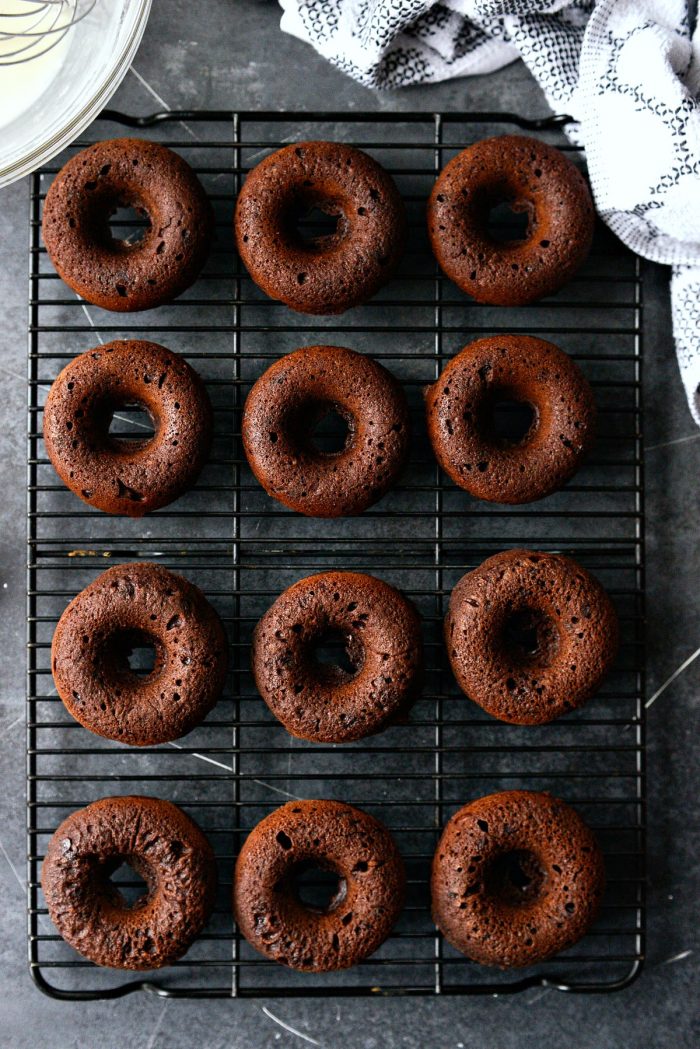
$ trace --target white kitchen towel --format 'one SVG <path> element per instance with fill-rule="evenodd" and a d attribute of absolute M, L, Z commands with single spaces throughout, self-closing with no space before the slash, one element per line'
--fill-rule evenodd
<path fill-rule="evenodd" d="M 570 113 L 578 123 L 569 129 L 572 139 L 584 145 L 598 213 L 623 242 L 643 257 L 672 266 L 672 307 L 674 334 L 683 381 L 694 420 L 700 425 L 700 55 L 700 31 L 691 34 L 686 0 L 286 0 L 282 0 L 282 28 L 306 41 L 345 72 L 369 87 L 392 88 L 491 71 L 521 57 L 539 82 L 553 110 Z"/>

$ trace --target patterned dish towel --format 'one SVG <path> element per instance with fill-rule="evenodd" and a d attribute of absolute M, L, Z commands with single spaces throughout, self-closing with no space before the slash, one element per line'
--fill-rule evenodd
<path fill-rule="evenodd" d="M 312 44 L 321 54 L 367 87 L 391 88 L 492 71 L 520 57 L 538 81 L 554 111 L 570 113 L 578 123 L 570 128 L 570 137 L 585 147 L 591 183 L 599 215 L 626 245 L 645 258 L 672 266 L 672 311 L 677 354 L 691 412 L 700 426 L 700 37 L 698 30 L 691 36 L 685 0 L 283 0 L 282 29 Z"/>

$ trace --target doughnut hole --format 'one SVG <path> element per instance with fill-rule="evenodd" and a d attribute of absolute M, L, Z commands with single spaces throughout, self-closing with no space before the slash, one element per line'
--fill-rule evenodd
<path fill-rule="evenodd" d="M 526 444 L 534 437 L 539 421 L 539 413 L 537 407 L 517 390 L 506 387 L 497 387 L 490 390 L 484 399 L 480 414 L 480 428 L 485 438 L 498 448 L 505 448 Z"/>
<path fill-rule="evenodd" d="M 128 630 L 117 630 L 106 639 L 103 652 L 104 664 L 108 674 L 127 682 L 134 683 L 153 678 L 163 670 L 165 663 L 165 652 L 161 641 L 145 631 L 134 629 Z"/>
<path fill-rule="evenodd" d="M 350 427 L 347 418 L 340 413 L 335 406 L 329 405 L 324 408 L 323 413 L 315 424 L 310 435 L 311 444 L 316 451 L 326 455 L 338 455 L 347 448 L 350 438 Z"/>
<path fill-rule="evenodd" d="M 484 874 L 484 887 L 486 894 L 506 905 L 516 907 L 531 903 L 542 897 L 545 887 L 546 875 L 544 869 L 537 856 L 529 850 L 518 849 L 504 852 L 494 858 L 488 865 Z"/>
<path fill-rule="evenodd" d="M 498 196 L 488 203 L 484 225 L 484 232 L 486 236 L 492 243 L 500 245 L 519 245 L 526 241 L 530 236 L 535 224 L 535 214 L 533 205 L 528 201 L 520 199 L 503 199 Z"/>
<path fill-rule="evenodd" d="M 508 659 L 517 666 L 542 668 L 551 666 L 559 652 L 559 633 L 552 619 L 540 608 L 524 607 L 512 611 L 507 615 L 503 623 L 501 634 L 502 643 Z"/>
<path fill-rule="evenodd" d="M 103 407 L 103 417 L 97 422 L 107 443 L 115 450 L 126 450 L 133 451 L 136 443 L 144 445 L 154 439 L 157 429 L 157 422 L 148 407 L 141 402 L 131 401 L 122 403 L 112 403 Z"/>
<path fill-rule="evenodd" d="M 138 203 L 125 202 L 119 201 L 109 209 L 108 214 L 107 246 L 118 251 L 124 251 L 141 244 L 151 230 L 151 222 L 148 213 L 144 207 Z"/>
<path fill-rule="evenodd" d="M 349 225 L 341 204 L 331 196 L 300 194 L 290 211 L 290 227 L 288 233 L 291 242 L 296 248 L 310 253 L 325 252 L 340 244 L 347 234 Z M 304 275 L 302 271 L 298 276 L 299 283 L 304 283 Z"/>
<path fill-rule="evenodd" d="M 317 679 L 327 684 L 339 684 L 349 681 L 358 674 L 364 663 L 364 647 L 361 642 L 355 635 L 331 627 L 312 639 L 310 646 L 310 654 L 313 672 Z"/>
<path fill-rule="evenodd" d="M 343 903 L 347 895 L 347 880 L 328 864 L 322 865 L 315 860 L 299 862 L 291 871 L 289 880 L 292 891 L 297 900 L 305 909 L 318 914 L 330 914 Z"/>
<path fill-rule="evenodd" d="M 104 183 L 99 182 L 89 190 L 86 196 L 87 218 L 96 241 L 107 251 L 116 255 L 124 255 L 136 249 L 142 248 L 152 232 L 152 225 L 149 213 L 143 201 L 136 195 L 119 193 Z"/>
<path fill-rule="evenodd" d="M 293 439 L 307 454 L 315 458 L 322 458 L 338 456 L 349 450 L 353 442 L 355 431 L 354 418 L 335 403 L 311 401 L 299 407 L 290 420 Z"/>
<path fill-rule="evenodd" d="M 146 903 L 153 889 L 150 876 L 144 865 L 132 856 L 115 856 L 109 863 L 103 863 L 99 876 L 102 882 L 103 892 L 115 898 L 115 904 L 119 909 L 128 910 L 135 910 Z"/>

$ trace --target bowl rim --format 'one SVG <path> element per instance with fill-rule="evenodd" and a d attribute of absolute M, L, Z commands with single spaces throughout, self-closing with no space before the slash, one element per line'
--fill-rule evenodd
<path fill-rule="evenodd" d="M 24 177 L 55 156 L 88 126 L 113 95 L 129 68 L 142 39 L 151 10 L 152 0 L 140 0 L 140 6 L 136 12 L 134 25 L 117 58 L 106 70 L 102 80 L 90 100 L 48 139 L 21 157 L 0 168 L 0 189 Z"/>

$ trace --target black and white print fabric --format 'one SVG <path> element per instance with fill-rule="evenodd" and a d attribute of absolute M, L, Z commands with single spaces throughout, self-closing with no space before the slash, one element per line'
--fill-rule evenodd
<path fill-rule="evenodd" d="M 306 41 L 345 72 L 370 88 L 392 88 L 493 71 L 520 57 L 538 81 L 553 109 L 576 117 L 570 136 L 585 146 L 594 198 L 601 217 L 627 246 L 644 257 L 673 266 L 672 289 L 673 326 L 681 372 L 693 418 L 700 424 L 700 32 L 691 33 L 686 0 L 282 0 L 282 29 Z"/>

